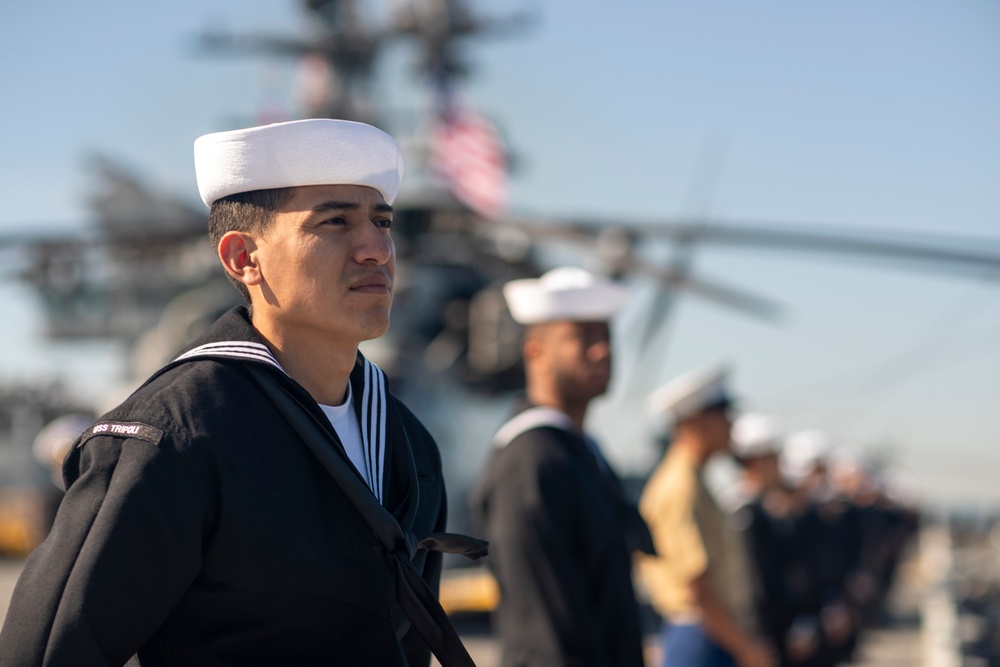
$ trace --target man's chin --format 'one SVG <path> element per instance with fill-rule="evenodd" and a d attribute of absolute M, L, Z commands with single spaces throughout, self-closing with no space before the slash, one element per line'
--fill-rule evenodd
<path fill-rule="evenodd" d="M 594 398 L 604 395 L 608 391 L 610 383 L 610 378 L 608 377 L 594 382 L 593 387 L 594 394 Z"/>
<path fill-rule="evenodd" d="M 606 394 L 608 386 L 607 382 L 602 384 L 596 384 L 586 387 L 581 387 L 580 398 L 589 401 L 596 399 Z"/>
<path fill-rule="evenodd" d="M 360 341 L 373 340 L 383 336 L 389 331 L 390 319 L 388 313 L 383 316 L 376 316 L 370 317 L 359 323 L 359 329 L 358 333 Z"/>

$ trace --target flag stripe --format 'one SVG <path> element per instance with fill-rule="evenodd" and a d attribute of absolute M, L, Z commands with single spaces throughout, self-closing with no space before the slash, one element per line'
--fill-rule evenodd
<path fill-rule="evenodd" d="M 431 157 L 432 167 L 443 179 L 455 197 L 485 217 L 497 217 L 506 203 L 506 157 L 499 139 L 490 123 L 471 108 L 462 108 L 454 111 L 449 118 L 438 126 L 432 136 Z"/>

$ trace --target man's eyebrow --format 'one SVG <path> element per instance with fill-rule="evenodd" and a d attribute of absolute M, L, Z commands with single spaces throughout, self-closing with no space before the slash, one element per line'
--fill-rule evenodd
<path fill-rule="evenodd" d="M 334 200 L 328 200 L 313 207 L 312 212 L 319 213 L 335 210 L 356 210 L 360 208 L 359 204 L 355 202 L 350 202 Z"/>
<path fill-rule="evenodd" d="M 351 202 L 335 200 L 328 200 L 317 205 L 312 208 L 312 212 L 317 213 L 322 213 L 332 211 L 352 211 L 360 209 L 360 205 L 355 202 Z M 375 206 L 376 211 L 382 213 L 394 213 L 393 207 L 387 204 L 382 203 Z"/>

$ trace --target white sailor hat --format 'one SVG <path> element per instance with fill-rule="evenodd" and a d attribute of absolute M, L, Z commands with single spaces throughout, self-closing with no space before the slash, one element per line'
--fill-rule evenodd
<path fill-rule="evenodd" d="M 733 402 L 727 388 L 729 369 L 726 365 L 718 365 L 689 372 L 672 380 L 651 394 L 647 400 L 648 409 L 654 413 L 666 413 L 676 422 L 684 420 L 710 408 L 730 406 Z"/>
<path fill-rule="evenodd" d="M 759 413 L 746 413 L 737 418 L 733 425 L 731 436 L 732 443 L 731 451 L 734 456 L 741 459 L 747 459 L 778 454 L 780 450 L 781 430 L 775 419 L 767 415 Z"/>
<path fill-rule="evenodd" d="M 526 325 L 557 321 L 608 321 L 622 308 L 628 297 L 627 289 L 623 286 L 597 276 L 583 269 L 574 267 L 560 267 L 549 271 L 537 279 L 521 279 L 508 282 L 503 286 L 503 293 L 512 316 L 518 323 Z"/>
<path fill-rule="evenodd" d="M 403 154 L 396 141 L 386 133 L 368 124 L 336 119 L 307 119 L 202 135 L 194 141 L 195 170 L 201 199 L 209 206 L 218 199 L 234 194 L 257 190 L 315 185 L 358 185 L 371 187 L 381 193 L 387 204 L 391 204 L 398 193 L 403 173 Z"/>
<path fill-rule="evenodd" d="M 796 432 L 788 438 L 782 452 L 781 465 L 782 471 L 790 480 L 800 480 L 815 470 L 819 464 L 827 459 L 832 449 L 832 444 L 828 436 L 821 431 L 813 429 Z"/>
<path fill-rule="evenodd" d="M 842 446 L 832 450 L 827 458 L 827 463 L 832 475 L 849 475 L 864 471 L 866 462 L 853 451 L 857 448 L 850 448 Z"/>

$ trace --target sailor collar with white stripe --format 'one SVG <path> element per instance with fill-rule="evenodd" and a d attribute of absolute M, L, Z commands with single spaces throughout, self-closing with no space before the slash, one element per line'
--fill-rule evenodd
<path fill-rule="evenodd" d="M 360 393 L 360 422 L 366 467 L 370 474 L 361 475 L 381 504 L 383 501 L 384 471 L 386 448 L 387 415 L 388 411 L 385 373 L 373 363 L 359 353 L 359 359 L 363 362 L 362 375 L 362 389 Z M 171 364 L 197 359 L 210 359 L 214 358 L 237 359 L 270 365 L 290 378 L 267 346 L 260 342 L 245 340 L 224 340 L 198 344 L 175 358 Z M 253 335 L 253 330 L 243 309 L 237 308 L 228 312 L 219 320 L 220 328 L 231 328 L 225 325 L 235 325 L 235 329 L 243 329 L 241 325 L 249 327 L 249 331 L 232 331 L 232 334 Z M 354 380 L 355 369 L 351 375 Z M 235 316 L 236 322 L 230 320 Z"/>
<path fill-rule="evenodd" d="M 505 447 L 516 438 L 526 432 L 537 428 L 550 427 L 567 431 L 582 437 L 582 434 L 573 421 L 566 413 L 551 407 L 536 406 L 527 409 L 515 415 L 499 428 L 493 439 L 494 446 L 500 448 Z"/>
<path fill-rule="evenodd" d="M 261 343 L 241 341 L 224 341 L 203 344 L 191 349 L 175 358 L 172 362 L 177 362 L 195 358 L 216 357 L 235 358 L 266 363 L 287 374 L 275 358 L 268 347 Z"/>
<path fill-rule="evenodd" d="M 597 443 L 591 436 L 579 429 L 573 419 L 563 412 L 552 407 L 536 406 L 527 409 L 515 415 L 499 428 L 492 441 L 494 446 L 499 449 L 505 447 L 522 434 L 538 428 L 554 428 L 572 433 L 583 440 L 599 467 L 606 470 L 611 469 Z"/>

